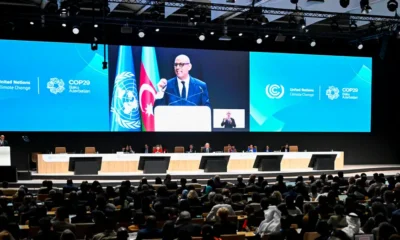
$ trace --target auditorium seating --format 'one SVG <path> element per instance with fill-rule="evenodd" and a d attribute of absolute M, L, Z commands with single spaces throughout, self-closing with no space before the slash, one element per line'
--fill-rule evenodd
<path fill-rule="evenodd" d="M 92 154 L 96 153 L 96 148 L 94 147 L 85 147 L 85 154 Z"/>
<path fill-rule="evenodd" d="M 67 147 L 55 147 L 55 154 L 62 154 L 67 153 L 66 148 Z"/>
<path fill-rule="evenodd" d="M 174 150 L 175 153 L 184 153 L 185 152 L 185 148 L 182 146 L 176 146 Z"/>

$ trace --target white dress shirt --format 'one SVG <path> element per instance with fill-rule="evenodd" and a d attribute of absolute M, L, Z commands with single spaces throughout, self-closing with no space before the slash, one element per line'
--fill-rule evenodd
<path fill-rule="evenodd" d="M 190 77 L 186 78 L 188 79 L 181 79 L 177 78 L 177 80 L 179 91 L 180 96 L 182 96 L 182 94 L 183 84 L 181 83 L 183 80 L 186 88 L 186 98 L 187 100 L 189 89 L 189 83 Z"/>

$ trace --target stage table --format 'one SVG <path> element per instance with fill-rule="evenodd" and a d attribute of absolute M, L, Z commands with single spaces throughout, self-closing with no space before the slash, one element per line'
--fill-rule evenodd
<path fill-rule="evenodd" d="M 342 170 L 344 166 L 344 152 L 276 152 L 242 153 L 177 153 L 155 154 L 159 156 L 170 156 L 169 173 L 178 172 L 198 172 L 201 158 L 204 155 L 224 156 L 229 155 L 228 172 L 254 171 L 253 165 L 257 155 L 283 155 L 281 163 L 281 171 L 299 169 L 303 170 L 308 169 L 308 165 L 313 154 L 337 154 L 335 161 L 335 170 Z M 71 173 L 68 171 L 69 157 L 102 157 L 102 165 L 100 173 L 141 173 L 142 171 L 138 170 L 138 165 L 140 156 L 149 156 L 154 153 L 148 154 L 126 154 L 118 153 L 114 154 L 38 154 L 38 174 L 60 174 Z"/>

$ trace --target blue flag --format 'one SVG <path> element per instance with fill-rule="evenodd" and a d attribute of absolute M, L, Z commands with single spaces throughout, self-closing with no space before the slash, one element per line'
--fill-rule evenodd
<path fill-rule="evenodd" d="M 134 64 L 132 50 L 131 46 L 120 46 L 118 59 L 116 76 L 115 80 L 111 106 L 111 131 L 129 131 L 136 132 L 141 131 L 140 108 L 138 98 L 138 94 L 134 69 Z"/>

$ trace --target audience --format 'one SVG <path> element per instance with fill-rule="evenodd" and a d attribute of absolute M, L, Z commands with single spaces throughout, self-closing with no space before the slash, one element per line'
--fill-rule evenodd
<path fill-rule="evenodd" d="M 364 173 L 346 179 L 342 171 L 335 176 L 322 174 L 318 179 L 310 175 L 306 181 L 299 175 L 293 183 L 288 184 L 282 175 L 276 176 L 276 182 L 269 183 L 263 176 L 252 175 L 246 180 L 240 175 L 235 182 L 224 181 L 218 175 L 211 179 L 200 189 L 196 178 L 189 181 L 185 178 L 174 180 L 171 175 L 166 175 L 164 181 L 157 177 L 155 186 L 153 180 L 142 179 L 136 188 L 130 181 L 123 181 L 119 187 L 103 186 L 97 181 L 90 183 L 85 181 L 75 186 L 71 179 L 66 180 L 67 184 L 58 188 L 50 181 L 43 181 L 42 186 L 37 192 L 41 197 L 37 196 L 24 185 L 13 191 L 11 199 L 0 198 L 0 239 L 23 239 L 28 236 L 17 225 L 27 225 L 38 232 L 29 231 L 29 239 L 40 240 L 69 240 L 81 238 L 97 240 L 113 239 L 124 240 L 128 239 L 128 232 L 134 232 L 133 237 L 139 240 L 159 238 L 164 240 L 202 238 L 206 240 L 216 240 L 227 234 L 235 234 L 239 231 L 250 232 L 257 240 L 266 236 L 272 239 L 301 240 L 307 232 L 315 232 L 317 240 L 336 239 L 349 240 L 360 234 L 372 234 L 376 240 L 400 239 L 400 175 L 385 177 L 385 175 L 376 173 L 370 181 Z M 10 190 L 8 182 L 3 182 L 1 196 Z M 77 228 L 82 224 L 88 224 L 84 232 Z M 48 211 L 55 211 L 54 217 L 50 219 Z"/>

